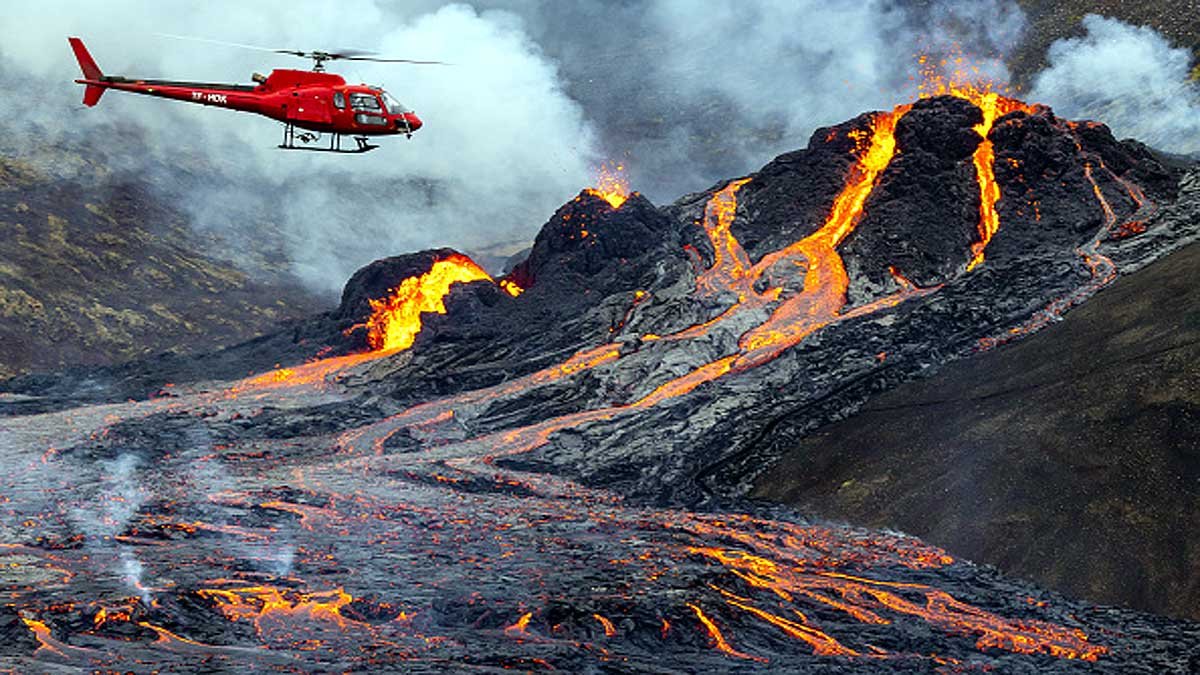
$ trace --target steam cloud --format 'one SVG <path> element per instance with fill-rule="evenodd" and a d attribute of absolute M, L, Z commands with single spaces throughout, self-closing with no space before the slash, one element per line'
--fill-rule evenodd
<path fill-rule="evenodd" d="M 1049 104 L 1064 117 L 1102 120 L 1120 137 L 1132 137 L 1165 151 L 1182 154 L 1200 152 L 1200 86 L 1189 79 L 1191 55 L 1188 49 L 1173 48 L 1164 37 L 1150 28 L 1132 26 L 1110 18 L 1089 15 L 1082 20 L 1087 33 L 1084 37 L 1061 40 L 1051 46 L 1049 53 L 1050 66 L 1036 77 L 1031 98 Z"/>
<path fill-rule="evenodd" d="M 1012 0 L 906 3 L 893 1 L 748 0 L 702 3 L 685 0 L 562 2 L 555 0 L 479 0 L 471 5 L 435 0 L 400 3 L 366 0 L 350 5 L 301 0 L 189 5 L 123 0 L 88 8 L 63 0 L 6 7 L 7 25 L 18 26 L 0 46 L 0 112 L 26 132 L 85 156 L 41 168 L 78 178 L 100 172 L 86 157 L 102 152 L 104 167 L 150 175 L 154 185 L 188 212 L 197 231 L 218 235 L 225 256 L 253 269 L 280 248 L 299 276 L 316 289 L 335 292 L 355 269 L 375 258 L 435 246 L 452 246 L 469 251 L 507 242 L 519 248 L 556 207 L 590 182 L 598 162 L 611 158 L 628 165 L 632 186 L 660 203 L 754 169 L 775 154 L 803 146 L 814 129 L 870 109 L 885 109 L 916 94 L 915 56 L 965 47 L 984 74 L 1005 81 L 1004 57 L 1022 38 L 1026 17 Z M 250 72 L 307 65 L 271 54 L 161 39 L 155 33 L 185 34 L 251 44 L 306 49 L 356 47 L 396 56 L 451 61 L 452 67 L 401 67 L 361 63 L 335 64 L 349 80 L 382 84 L 421 115 L 427 126 L 410 142 L 392 138 L 377 152 L 353 158 L 282 153 L 273 148 L 281 128 L 270 120 L 110 93 L 96 109 L 82 111 L 66 35 L 83 36 L 102 67 L 109 73 L 219 81 L 247 80 Z M 1195 150 L 1197 94 L 1186 80 L 1187 56 L 1151 31 L 1089 16 L 1085 38 L 1057 43 L 1031 97 L 1054 105 L 1063 114 L 1108 120 L 1117 131 L 1173 150 Z M 14 141 L 0 141 L 3 152 L 31 154 Z"/>

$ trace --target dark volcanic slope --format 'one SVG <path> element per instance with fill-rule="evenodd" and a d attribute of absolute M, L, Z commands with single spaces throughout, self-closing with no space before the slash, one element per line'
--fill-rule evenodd
<path fill-rule="evenodd" d="M 67 366 L 108 364 L 166 351 L 195 352 L 239 342 L 276 328 L 282 320 L 310 314 L 322 306 L 319 300 L 279 271 L 253 279 L 233 265 L 202 253 L 203 246 L 183 215 L 145 187 L 145 176 L 119 175 L 80 181 L 49 177 L 30 164 L 0 157 L 0 377 Z M 85 161 L 55 152 L 50 161 Z"/>
<path fill-rule="evenodd" d="M 803 440 L 759 478 L 754 495 L 801 506 L 815 513 L 875 527 L 894 527 L 923 537 L 967 558 L 991 564 L 1081 598 L 1200 618 L 1200 553 L 1194 533 L 1200 518 L 1200 286 L 1200 246 L 1193 245 L 1115 284 L 1061 322 L 1024 341 L 953 364 L 932 377 L 904 385 L 870 400 L 858 413 Z"/>

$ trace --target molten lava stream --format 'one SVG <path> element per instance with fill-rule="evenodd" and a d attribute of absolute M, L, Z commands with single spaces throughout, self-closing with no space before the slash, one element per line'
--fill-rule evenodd
<path fill-rule="evenodd" d="M 39 645 L 37 649 L 39 653 L 44 651 L 64 659 L 71 660 L 81 663 L 88 663 L 101 654 L 97 650 L 69 645 L 53 637 L 50 628 L 43 621 L 22 617 L 21 621 L 34 635 Z"/>
<path fill-rule="evenodd" d="M 987 246 L 1000 227 L 1000 219 L 996 207 L 1001 195 L 1000 189 L 995 177 L 995 164 L 994 147 L 989 135 L 997 118 L 1017 110 L 1033 113 L 1034 108 L 1014 99 L 1000 96 L 997 92 L 967 86 L 950 90 L 953 95 L 969 100 L 982 110 L 984 120 L 974 128 L 983 139 L 973 154 L 973 162 L 976 168 L 978 182 L 980 189 L 980 215 L 978 228 L 980 240 L 971 246 L 972 257 L 967 266 L 968 272 L 983 263 Z"/>
<path fill-rule="evenodd" d="M 385 352 L 393 352 L 410 348 L 422 327 L 421 314 L 426 313 L 446 314 L 444 299 L 453 284 L 484 280 L 491 281 L 491 277 L 468 257 L 454 253 L 446 259 L 435 261 L 430 270 L 421 276 L 404 279 L 385 299 L 369 301 L 373 315 L 367 320 L 368 342 L 374 350 Z"/>
<path fill-rule="evenodd" d="M 984 262 L 986 248 L 1000 227 L 1000 219 L 995 206 L 1002 195 L 995 177 L 994 145 L 988 138 L 995 122 L 1000 117 L 1019 110 L 1032 114 L 1038 107 L 1006 96 L 995 90 L 993 83 L 976 84 L 981 75 L 976 68 L 972 71 L 961 69 L 948 76 L 940 71 L 925 55 L 918 60 L 922 64 L 921 73 L 920 97 L 951 96 L 966 100 L 980 109 L 984 120 L 973 128 L 983 138 L 973 154 L 980 197 L 980 205 L 978 226 L 979 240 L 971 245 L 971 258 L 967 266 L 968 272 Z"/>
<path fill-rule="evenodd" d="M 688 607 L 693 610 L 698 620 L 708 633 L 711 638 L 716 649 L 724 653 L 736 658 L 755 661 L 762 663 L 768 662 L 766 658 L 751 655 L 738 651 L 731 647 L 720 630 L 712 620 L 703 612 L 701 608 L 694 604 L 688 602 Z"/>
<path fill-rule="evenodd" d="M 748 259 L 730 229 L 736 212 L 736 194 L 748 180 L 734 181 L 715 194 L 706 208 L 705 226 L 714 248 L 714 266 L 701 277 L 700 286 L 718 290 L 723 282 L 739 292 L 739 301 L 715 320 L 661 340 L 697 337 L 714 324 L 750 306 L 759 306 L 780 296 L 777 288 L 760 294 L 752 288 L 757 280 L 777 265 L 795 265 L 799 259 L 808 259 L 803 292 L 783 301 L 767 322 L 741 336 L 741 352 L 701 365 L 684 375 L 670 380 L 629 405 L 579 412 L 529 426 L 476 439 L 468 445 L 488 447 L 489 451 L 482 459 L 466 449 L 455 466 L 463 470 L 476 461 L 490 462 L 492 457 L 520 454 L 544 445 L 553 433 L 594 421 L 609 420 L 686 394 L 734 370 L 740 372 L 769 361 L 816 330 L 839 319 L 866 314 L 931 290 L 903 288 L 899 293 L 883 298 L 839 318 L 838 313 L 844 305 L 848 279 L 835 247 L 854 229 L 874 184 L 895 153 L 894 126 L 911 106 L 900 106 L 891 113 L 878 113 L 874 120 L 870 143 L 852 169 L 845 189 L 839 195 L 825 224 L 814 234 L 782 250 L 771 253 L 747 271 Z M 388 419 L 377 431 L 390 434 L 400 427 L 465 402 L 477 402 L 521 391 L 535 382 L 536 376 L 496 388 L 472 393 L 434 404 L 424 404 Z M 578 372 L 563 366 L 540 373 L 549 379 Z M 600 363 L 620 357 L 615 347 L 596 355 Z M 381 437 L 377 435 L 367 441 L 373 444 Z M 586 359 L 579 366 L 592 367 Z"/>
<path fill-rule="evenodd" d="M 731 230 L 736 215 L 737 203 L 737 192 L 752 179 L 745 178 L 731 182 L 712 196 L 706 206 L 703 225 L 713 250 L 713 264 L 697 278 L 697 289 L 703 294 L 716 295 L 726 292 L 733 292 L 741 296 L 748 296 L 753 293 L 748 276 L 751 264 L 747 255 Z"/>
<path fill-rule="evenodd" d="M 733 515 L 715 516 L 695 515 L 669 526 L 694 531 L 698 541 L 735 543 L 736 549 L 707 544 L 688 547 L 687 552 L 719 563 L 750 589 L 770 592 L 766 603 L 791 615 L 763 608 L 763 602 L 714 586 L 728 605 L 752 615 L 809 644 L 816 654 L 851 655 L 858 653 L 816 625 L 798 605 L 829 609 L 866 624 L 887 625 L 894 621 L 888 614 L 912 617 L 951 633 L 975 635 L 978 649 L 997 648 L 1020 653 L 1042 653 L 1057 657 L 1094 661 L 1109 650 L 1093 643 L 1081 631 L 1041 621 L 1008 619 L 960 601 L 941 590 L 923 584 L 886 582 L 838 571 L 838 567 L 885 570 L 889 568 L 936 569 L 953 563 L 952 557 L 914 541 L 876 533 L 863 540 L 842 539 L 826 529 Z"/>
<path fill-rule="evenodd" d="M 888 165 L 895 153 L 895 126 L 911 106 L 900 106 L 890 113 L 877 113 L 873 120 L 870 145 L 852 167 L 845 187 L 835 200 L 830 214 L 821 228 L 809 236 L 783 249 L 765 256 L 753 268 L 752 277 L 756 280 L 776 265 L 795 265 L 802 258 L 806 265 L 803 291 L 783 301 L 766 322 L 743 335 L 739 344 L 743 355 L 734 367 L 739 370 L 753 367 L 772 359 L 813 332 L 833 321 L 845 303 L 849 281 L 836 248 L 853 229 L 861 217 L 864 204 L 879 176 Z"/>
<path fill-rule="evenodd" d="M 845 532 L 760 520 L 738 515 L 700 516 L 676 511 L 626 508 L 601 489 L 582 493 L 552 475 L 544 478 L 542 493 L 532 497 L 446 492 L 461 477 L 455 473 L 429 487 L 404 478 L 361 487 L 364 494 L 338 494 L 328 486 L 353 486 L 344 467 L 361 460 L 363 468 L 396 468 L 397 456 L 382 456 L 382 442 L 398 429 L 470 421 L 470 409 L 621 359 L 617 346 L 603 345 L 580 352 L 561 364 L 497 386 L 415 406 L 385 420 L 344 433 L 339 441 L 354 457 L 335 466 L 314 467 L 295 476 L 304 489 L 319 488 L 338 509 L 267 499 L 256 502 L 265 509 L 300 514 L 302 534 L 317 529 L 343 536 L 396 534 L 383 528 L 403 523 L 396 515 L 420 514 L 399 536 L 428 536 L 438 550 L 460 543 L 442 532 L 451 530 L 469 544 L 486 537 L 488 546 L 506 544 L 505 554 L 560 563 L 549 555 L 570 539 L 534 538 L 538 524 L 591 523 L 650 538 L 656 546 L 649 553 L 664 575 L 697 558 L 739 587 L 736 593 L 723 584 L 704 597 L 736 616 L 742 613 L 762 622 L 757 628 L 781 631 L 820 654 L 863 655 L 852 634 L 833 636 L 806 615 L 815 608 L 879 626 L 905 616 L 951 632 L 975 635 L 979 646 L 1093 659 L 1104 651 L 1075 632 L 1055 625 L 1008 620 L 961 602 L 930 586 L 881 582 L 861 576 L 862 570 L 933 569 L 953 562 L 938 550 L 880 535 L 855 540 Z M 709 201 L 704 224 L 714 248 L 714 264 L 697 279 L 702 290 L 737 293 L 739 300 L 715 320 L 666 337 L 688 340 L 735 316 L 758 316 L 744 311 L 779 301 L 767 321 L 742 335 L 736 351 L 664 383 L 632 404 L 580 412 L 429 448 L 404 458 L 404 466 L 442 476 L 445 466 L 503 483 L 518 475 L 489 463 L 493 457 L 527 452 L 546 443 L 554 433 L 632 413 L 684 395 L 707 382 L 765 363 L 825 325 L 878 310 L 927 291 L 902 283 L 898 293 L 844 312 L 848 279 L 837 248 L 858 223 L 869 194 L 895 152 L 894 128 L 907 107 L 876 115 L 869 145 L 858 158 L 824 225 L 813 234 L 751 265 L 731 229 L 743 180 L 730 183 Z M 322 593 L 304 593 L 267 586 L 240 585 L 200 591 L 230 621 L 251 622 L 274 642 L 296 645 L 295 628 L 364 631 L 341 612 L 352 599 L 342 588 Z M 764 658 L 735 649 L 738 640 L 718 614 L 715 619 L 701 609 L 701 597 L 686 604 L 715 648 L 731 656 L 759 661 Z M 437 308 L 453 281 L 446 281 L 440 295 L 409 288 L 407 304 L 380 300 L 379 311 L 420 322 L 419 305 Z M 803 290 L 785 298 L 781 288 L 755 292 L 753 285 L 781 265 L 786 269 L 804 263 Z M 412 323 L 390 344 L 391 329 L 374 331 L 383 346 L 413 342 Z M 510 627 L 524 639 L 531 612 Z M 297 376 L 281 373 L 275 379 L 286 382 Z M 560 499 L 546 499 L 557 485 Z M 499 564 L 508 558 L 497 556 L 485 564 Z M 395 486 L 409 480 L 407 492 Z"/>

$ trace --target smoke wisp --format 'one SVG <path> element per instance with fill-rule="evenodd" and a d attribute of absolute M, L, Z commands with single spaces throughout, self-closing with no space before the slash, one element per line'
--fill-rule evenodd
<path fill-rule="evenodd" d="M 1049 104 L 1063 117 L 1093 119 L 1107 123 L 1119 137 L 1133 137 L 1161 150 L 1181 154 L 1200 152 L 1200 86 L 1189 78 L 1191 55 L 1186 48 L 1175 48 L 1160 34 L 1150 28 L 1129 25 L 1118 20 L 1089 14 L 1083 20 L 1086 36 L 1058 41 L 1051 46 L 1048 54 L 1050 66 L 1036 76 L 1030 98 Z"/>
<path fill-rule="evenodd" d="M 116 553 L 117 575 L 129 590 L 140 597 L 145 605 L 150 603 L 150 591 L 142 582 L 144 569 L 133 550 L 129 546 L 115 542 L 115 537 L 123 533 L 146 501 L 149 492 L 136 480 L 140 458 L 134 453 L 122 453 L 115 460 L 99 462 L 96 493 L 89 502 L 95 505 L 94 509 L 78 508 L 72 514 L 72 519 L 87 538 L 87 545 L 99 553 Z"/>

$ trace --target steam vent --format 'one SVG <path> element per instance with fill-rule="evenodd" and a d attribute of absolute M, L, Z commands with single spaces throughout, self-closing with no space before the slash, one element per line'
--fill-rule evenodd
<path fill-rule="evenodd" d="M 868 113 L 814 133 L 805 148 L 779 156 L 757 171 L 661 207 L 611 181 L 579 193 L 544 224 L 527 257 L 503 276 L 491 276 L 465 255 L 447 248 L 386 258 L 361 269 L 347 284 L 338 308 L 244 344 L 200 357 L 161 356 L 123 366 L 21 378 L 3 383 L 1 437 L 10 468 L 0 481 L 9 542 L 1 551 L 10 591 L 0 621 L 0 655 L 17 672 L 223 670 L 365 672 L 819 672 L 1186 673 L 1200 668 L 1200 616 L 1142 605 L 1137 598 L 1089 598 L 1087 587 L 1024 580 L 908 535 L 823 521 L 823 513 L 744 498 L 750 492 L 805 503 L 771 481 L 803 481 L 804 461 L 775 462 L 815 432 L 852 414 L 873 396 L 929 376 L 937 366 L 1005 353 L 1080 305 L 1197 238 L 1200 172 L 1162 161 L 1136 141 L 1118 141 L 1101 123 L 1060 119 L 1051 110 L 980 90 L 945 90 L 892 110 Z M 912 488 L 943 517 L 969 519 L 983 507 L 968 495 L 938 500 L 952 467 Z M 1200 606 L 1200 572 L 1177 571 L 1185 605 Z M 1071 551 L 1089 516 L 1081 511 L 1055 545 Z M 1008 479 L 1033 491 L 1051 477 L 1033 471 Z M 1032 535 L 1016 521 L 1005 533 L 1015 547 Z M 831 489 L 858 490 L 871 477 L 860 477 Z"/>

